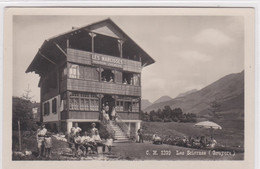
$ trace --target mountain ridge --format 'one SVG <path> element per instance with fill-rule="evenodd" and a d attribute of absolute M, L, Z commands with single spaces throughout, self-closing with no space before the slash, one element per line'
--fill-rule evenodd
<path fill-rule="evenodd" d="M 228 111 L 232 109 L 236 109 L 238 107 L 239 111 L 244 108 L 239 105 L 244 103 L 244 71 L 238 73 L 233 73 L 225 76 L 221 78 L 199 90 L 182 97 L 177 97 L 173 99 L 163 102 L 153 104 L 144 109 L 144 112 L 149 112 L 153 110 L 156 110 L 164 108 L 164 106 L 168 105 L 172 108 L 181 108 L 184 113 L 205 114 L 209 114 L 209 105 L 211 101 L 218 100 L 225 107 L 222 107 L 223 111 Z M 233 107 L 228 106 L 231 104 Z M 226 103 L 231 102 L 228 104 Z"/>

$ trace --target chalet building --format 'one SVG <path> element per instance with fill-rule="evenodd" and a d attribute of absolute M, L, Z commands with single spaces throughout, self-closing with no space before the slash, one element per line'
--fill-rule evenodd
<path fill-rule="evenodd" d="M 103 105 L 108 104 L 110 113 L 114 106 L 119 117 L 119 126 L 122 131 L 126 132 L 125 127 L 131 134 L 136 133 L 140 126 L 140 120 L 139 115 L 141 108 L 141 74 L 142 68 L 155 62 L 150 56 L 127 35 L 110 19 L 106 19 L 80 28 L 74 28 L 70 31 L 45 40 L 31 63 L 25 73 L 34 72 L 40 76 L 39 84 L 41 97 L 40 98 L 41 121 L 51 124 L 60 131 L 69 131 L 76 121 L 82 129 L 87 128 L 94 122 L 99 126 L 101 122 L 99 116 Z"/>

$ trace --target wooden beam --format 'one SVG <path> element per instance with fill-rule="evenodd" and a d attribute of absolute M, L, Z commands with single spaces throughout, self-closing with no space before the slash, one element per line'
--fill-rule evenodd
<path fill-rule="evenodd" d="M 90 35 L 92 39 L 91 44 L 92 42 L 92 51 L 94 54 L 95 49 L 94 51 L 95 48 L 94 43 L 94 37 L 97 35 L 95 33 L 91 32 L 88 34 Z"/>
<path fill-rule="evenodd" d="M 54 43 L 59 50 L 67 57 L 67 55 L 65 51 L 55 42 Z"/>
<path fill-rule="evenodd" d="M 119 53 L 120 51 L 120 56 L 122 59 L 123 55 L 123 45 L 124 41 L 122 40 L 118 40 L 118 42 L 120 47 L 119 51 L 120 49 Z"/>
<path fill-rule="evenodd" d="M 48 58 L 39 51 L 41 50 L 38 51 L 41 56 L 45 59 L 52 63 L 52 64 L 57 65 L 57 64 Z"/>

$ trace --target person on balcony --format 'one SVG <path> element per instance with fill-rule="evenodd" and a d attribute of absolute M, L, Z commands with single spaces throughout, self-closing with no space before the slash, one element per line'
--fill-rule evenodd
<path fill-rule="evenodd" d="M 102 80 L 103 82 L 107 82 L 105 75 L 104 77 L 103 75 Z"/>
<path fill-rule="evenodd" d="M 123 83 L 123 84 L 127 84 L 127 81 L 125 77 Z"/>
<path fill-rule="evenodd" d="M 114 82 L 114 80 L 112 76 L 110 76 L 110 78 L 109 82 Z"/>
<path fill-rule="evenodd" d="M 106 104 L 105 108 L 106 114 L 110 115 L 109 116 L 109 119 L 111 119 L 110 107 L 109 106 L 107 101 Z"/>

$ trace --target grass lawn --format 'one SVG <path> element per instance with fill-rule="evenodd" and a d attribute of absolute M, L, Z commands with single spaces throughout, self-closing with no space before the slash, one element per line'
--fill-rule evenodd
<path fill-rule="evenodd" d="M 196 137 L 197 136 L 208 135 L 208 131 L 198 128 L 194 128 L 194 123 L 181 123 L 171 122 L 167 123 L 159 122 L 142 122 L 144 133 L 146 139 L 145 143 L 114 143 L 111 154 L 100 155 L 92 154 L 86 158 L 73 158 L 70 154 L 70 150 L 68 147 L 68 143 L 62 141 L 56 140 L 53 136 L 52 158 L 49 160 L 170 160 L 174 161 L 179 160 L 243 160 L 244 156 L 243 150 L 244 140 L 244 133 L 243 128 L 235 127 L 231 123 L 224 125 L 222 125 L 223 129 L 215 131 L 214 135 L 219 145 L 223 145 L 228 148 L 218 152 L 214 155 L 212 150 L 209 155 L 209 150 L 195 149 L 165 144 L 161 145 L 155 145 L 148 141 L 151 136 L 157 131 L 162 138 L 167 137 L 170 135 L 172 138 L 186 136 Z M 47 160 L 44 158 L 36 158 L 37 153 L 36 144 L 36 139 L 35 134 L 29 137 L 23 137 L 22 144 L 22 150 L 29 150 L 33 152 L 32 156 L 21 157 L 13 156 L 13 160 Z M 13 151 L 17 151 L 17 140 L 13 136 Z M 233 150 L 237 150 L 239 149 L 235 155 Z"/>
<path fill-rule="evenodd" d="M 155 132 L 158 132 L 159 136 L 163 138 L 170 136 L 173 138 L 186 136 L 187 137 L 192 137 L 209 136 L 209 132 L 207 129 L 195 128 L 194 125 L 196 123 L 187 123 L 167 122 L 168 123 L 160 122 L 142 122 L 142 126 L 144 130 L 144 135 L 145 135 L 147 139 L 152 136 Z M 221 130 L 215 130 L 214 133 L 214 137 L 219 145 L 221 145 L 229 147 L 244 147 L 244 132 L 243 128 L 232 125 L 231 126 L 232 121 L 226 122 L 221 121 L 223 122 L 218 123 L 224 128 Z"/>

